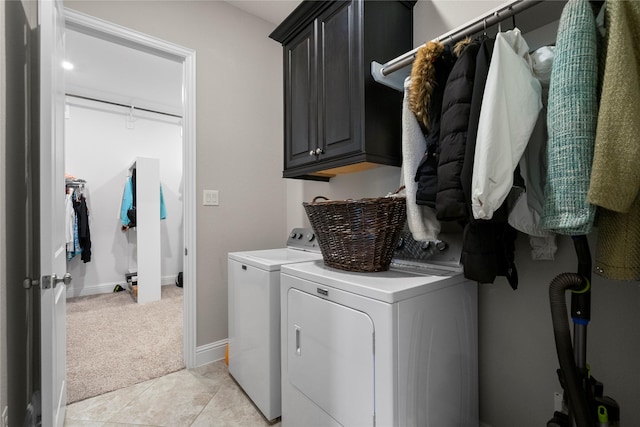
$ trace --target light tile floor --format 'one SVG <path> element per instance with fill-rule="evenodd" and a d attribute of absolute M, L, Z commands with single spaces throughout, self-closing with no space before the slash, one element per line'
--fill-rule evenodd
<path fill-rule="evenodd" d="M 195 369 L 183 370 L 129 387 L 79 402 L 68 405 L 64 427 L 102 427 L 129 426 L 166 427 L 193 426 L 204 427 L 227 426 L 239 427 L 280 426 L 280 419 L 270 425 L 229 374 L 224 359 Z"/>

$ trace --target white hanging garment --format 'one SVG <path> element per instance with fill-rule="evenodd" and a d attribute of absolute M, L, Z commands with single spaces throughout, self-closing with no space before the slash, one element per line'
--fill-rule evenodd
<path fill-rule="evenodd" d="M 408 96 L 410 84 L 410 78 L 406 78 L 404 85 L 404 94 L 402 116 L 402 152 L 403 160 L 401 173 L 400 186 L 405 185 L 407 209 L 407 223 L 414 239 L 418 241 L 436 241 L 440 231 L 440 223 L 436 217 L 435 209 L 425 206 L 417 205 L 416 200 L 417 184 L 414 179 L 417 168 L 426 149 L 426 142 L 422 131 L 414 114 L 409 108 Z"/>

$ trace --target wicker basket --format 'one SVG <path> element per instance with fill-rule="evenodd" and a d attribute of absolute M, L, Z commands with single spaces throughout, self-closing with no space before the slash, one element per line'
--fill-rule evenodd
<path fill-rule="evenodd" d="M 322 196 L 318 196 L 310 203 L 302 203 L 318 240 L 325 264 L 338 269 L 355 272 L 375 272 L 388 270 L 400 233 L 406 220 L 406 201 L 404 197 L 390 197 L 340 201 L 332 201 Z M 320 197 L 325 201 L 317 201 Z"/>

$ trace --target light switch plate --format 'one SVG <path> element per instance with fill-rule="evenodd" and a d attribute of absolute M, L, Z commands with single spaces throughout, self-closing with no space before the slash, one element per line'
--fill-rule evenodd
<path fill-rule="evenodd" d="M 219 204 L 219 194 L 218 190 L 203 190 L 203 206 L 218 206 Z"/>

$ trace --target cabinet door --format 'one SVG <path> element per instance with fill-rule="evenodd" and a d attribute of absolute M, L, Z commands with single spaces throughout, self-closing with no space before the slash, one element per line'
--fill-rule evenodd
<path fill-rule="evenodd" d="M 374 422 L 374 365 L 374 324 L 367 314 L 309 294 L 295 289 L 289 289 L 287 297 L 286 338 L 286 353 L 288 372 L 288 381 L 305 396 L 313 402 L 334 420 L 345 426 L 372 426 Z"/>
<path fill-rule="evenodd" d="M 316 155 L 310 155 L 311 151 L 317 149 L 317 100 L 315 54 L 315 24 L 311 24 L 305 30 L 289 43 L 285 45 L 285 170 L 316 161 Z"/>
<path fill-rule="evenodd" d="M 319 146 L 323 151 L 319 158 L 321 160 L 361 151 L 361 116 L 362 70 L 359 37 L 360 30 L 359 9 L 363 7 L 361 2 L 338 2 L 322 14 L 318 19 L 318 51 L 316 55 L 318 67 L 318 128 Z"/>

